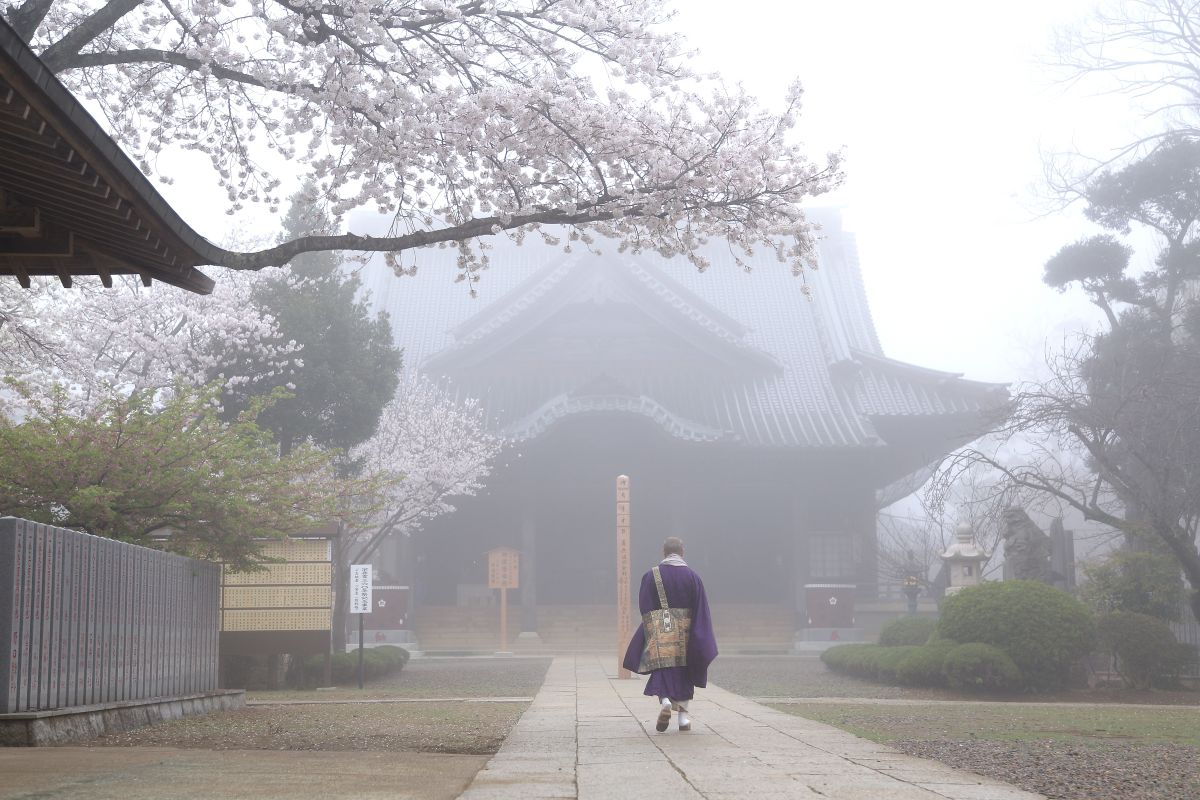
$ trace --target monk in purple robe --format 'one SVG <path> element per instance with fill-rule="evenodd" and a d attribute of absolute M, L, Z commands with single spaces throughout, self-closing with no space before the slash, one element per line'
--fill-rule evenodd
<path fill-rule="evenodd" d="M 686 706 L 694 695 L 694 689 L 707 687 L 707 669 L 718 653 L 708 604 L 702 580 L 683 560 L 683 542 L 677 537 L 670 537 L 664 542 L 662 562 L 643 576 L 639 596 L 642 624 L 632 638 L 623 661 L 625 668 L 637 673 L 650 675 L 643 694 L 659 698 L 660 708 L 656 729 L 661 733 L 668 728 L 672 712 L 678 712 L 679 731 L 690 731 L 691 725 Z"/>

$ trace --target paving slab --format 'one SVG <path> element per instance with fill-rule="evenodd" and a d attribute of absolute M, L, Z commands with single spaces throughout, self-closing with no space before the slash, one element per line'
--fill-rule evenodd
<path fill-rule="evenodd" d="M 762 800 L 793 798 L 816 800 L 1044 800 L 1043 796 L 933 761 L 916 758 L 823 724 L 781 712 L 716 687 L 700 690 L 691 705 L 692 731 L 656 733 L 657 702 L 643 695 L 644 679 L 618 680 L 608 659 L 580 654 L 553 659 L 544 686 L 501 748 L 461 796 L 466 800 L 504 800 L 508 798 L 569 798 L 603 800 L 636 796 L 715 800 L 750 797 Z"/>

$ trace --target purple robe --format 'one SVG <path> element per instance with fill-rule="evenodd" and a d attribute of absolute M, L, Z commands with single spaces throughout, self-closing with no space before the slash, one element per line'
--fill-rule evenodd
<path fill-rule="evenodd" d="M 708 603 L 701 577 L 689 567 L 660 563 L 660 571 L 669 607 L 692 609 L 692 618 L 687 649 L 687 666 L 666 668 L 651 671 L 644 693 L 649 696 L 668 697 L 679 702 L 692 699 L 695 687 L 706 688 L 708 667 L 718 654 Z M 660 607 L 657 591 L 652 571 L 647 571 L 642 579 L 639 595 L 639 609 L 642 615 Z M 645 628 L 640 624 L 628 647 L 623 663 L 624 667 L 638 673 L 645 642 Z"/>

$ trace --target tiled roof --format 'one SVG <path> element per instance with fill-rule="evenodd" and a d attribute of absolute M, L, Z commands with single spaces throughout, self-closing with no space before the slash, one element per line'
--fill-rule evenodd
<path fill-rule="evenodd" d="M 1005 398 L 1003 386 L 966 381 L 956 375 L 916 367 L 884 357 L 870 315 L 852 236 L 842 231 L 836 212 L 811 213 L 824 226 L 819 268 L 799 279 L 767 253 L 752 258 L 750 274 L 737 268 L 727 250 L 713 243 L 705 253 L 713 265 L 702 274 L 683 259 L 669 261 L 655 255 L 573 253 L 540 245 L 497 245 L 473 299 L 463 284 L 453 282 L 456 254 L 450 249 L 418 254 L 418 275 L 398 278 L 371 263 L 362 274 L 375 306 L 388 312 L 407 367 L 450 381 L 459 392 L 482 398 L 499 431 L 516 440 L 536 437 L 558 420 L 573 414 L 605 412 L 639 414 L 654 420 L 674 437 L 696 441 L 726 441 L 757 448 L 853 448 L 886 446 L 874 424 L 880 418 L 913 417 L 928 418 L 978 416 Z M 595 291 L 618 292 L 605 309 L 636 307 L 671 339 L 685 337 L 699 349 L 746 367 L 719 374 L 707 369 L 690 375 L 664 367 L 661 373 L 608 376 L 599 365 L 588 380 L 549 369 L 530 377 L 495 375 L 475 381 L 468 365 L 499 357 L 522 335 L 536 336 L 537 326 L 558 311 L 578 307 Z"/>

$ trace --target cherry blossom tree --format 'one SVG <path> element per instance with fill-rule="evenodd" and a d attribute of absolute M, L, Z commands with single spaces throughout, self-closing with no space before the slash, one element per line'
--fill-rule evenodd
<path fill-rule="evenodd" d="M 219 263 L 244 270 L 284 264 L 301 252 L 328 250 L 384 252 L 397 272 L 415 267 L 405 250 L 453 242 L 462 248 L 459 277 L 474 281 L 486 263 L 485 246 L 470 241 L 508 231 L 590 241 L 595 236 L 613 237 L 624 247 L 687 255 L 701 269 L 707 264 L 694 250 L 708 237 L 726 237 L 737 254 L 765 246 L 798 271 L 813 259 L 813 240 L 799 204 L 834 187 L 841 179 L 839 156 L 811 161 L 793 137 L 802 91 L 795 83 L 779 111 L 767 111 L 743 91 L 689 71 L 683 40 L 670 31 L 666 0 L 200 0 L 10 0 L 6 18 L 60 79 L 100 110 L 124 146 L 147 172 L 172 180 L 165 152 L 180 147 L 207 155 L 235 215 L 252 201 L 279 208 L 283 176 L 315 180 L 312 201 L 327 203 L 337 220 L 354 208 L 374 208 L 392 220 L 383 237 L 348 233 L 303 236 L 251 252 L 226 252 Z"/>
<path fill-rule="evenodd" d="M 384 409 L 375 436 L 351 451 L 351 458 L 360 465 L 362 477 L 382 486 L 379 508 L 355 534 L 349 551 L 356 560 L 369 559 L 388 536 L 413 533 L 427 520 L 454 510 L 453 498 L 473 495 L 481 488 L 504 441 L 487 430 L 484 415 L 476 400 L 456 400 L 424 377 L 404 377 L 393 399 Z"/>
<path fill-rule="evenodd" d="M 46 278 L 28 291 L 10 282 L 0 282 L 0 372 L 45 395 L 53 387 L 67 388 L 75 410 L 83 411 L 115 389 L 126 394 L 148 390 L 167 391 L 179 381 L 196 387 L 208 382 L 212 374 L 220 374 L 228 389 L 255 384 L 287 370 L 296 359 L 296 344 L 280 340 L 273 317 L 253 308 L 251 292 L 255 276 L 230 271 L 211 295 L 199 295 L 161 284 L 146 288 L 135 279 L 125 279 L 112 290 L 102 289 L 99 284 L 81 280 L 69 291 Z M 252 353 L 269 368 L 259 374 L 235 373 L 226 358 L 233 352 Z"/>
<path fill-rule="evenodd" d="M 490 473 L 492 462 L 503 447 L 503 440 L 488 431 L 482 409 L 475 400 L 457 400 L 424 377 L 403 377 L 393 399 L 383 410 L 375 436 L 352 450 L 351 459 L 360 465 L 360 482 L 375 487 L 375 494 L 368 502 L 371 507 L 359 525 L 347 526 L 339 540 L 335 563 L 342 574 L 350 563 L 367 563 L 389 536 L 413 534 L 427 520 L 453 511 L 455 498 L 474 495 Z M 345 616 L 345 592 L 340 592 L 334 618 L 340 622 Z"/>

